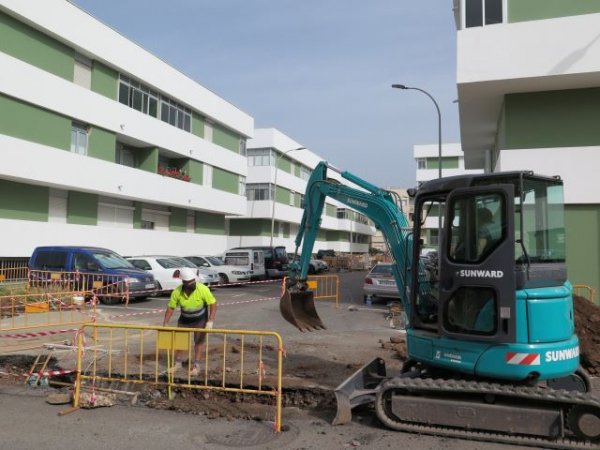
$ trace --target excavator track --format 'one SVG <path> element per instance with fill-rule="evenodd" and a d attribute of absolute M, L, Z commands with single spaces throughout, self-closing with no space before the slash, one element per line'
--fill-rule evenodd
<path fill-rule="evenodd" d="M 448 437 L 552 449 L 600 449 L 600 439 L 596 438 L 594 442 L 572 436 L 567 437 L 561 436 L 555 438 L 487 431 L 473 430 L 464 428 L 403 420 L 395 416 L 389 407 L 390 395 L 407 395 L 422 398 L 436 398 L 450 394 L 454 397 L 462 397 L 467 400 L 477 398 L 479 402 L 486 396 L 490 398 L 499 398 L 506 402 L 513 402 L 515 406 L 522 405 L 524 401 L 534 401 L 537 408 L 554 407 L 566 412 L 562 416 L 564 429 L 568 429 L 569 416 L 574 408 L 583 408 L 587 411 L 593 411 L 596 417 L 600 417 L 600 400 L 588 394 L 573 391 L 555 390 L 544 387 L 533 387 L 464 380 L 457 380 L 422 378 L 398 378 L 390 379 L 381 384 L 375 403 L 376 414 L 384 425 L 394 430 Z M 595 428 L 597 420 L 591 425 Z M 535 415 L 531 420 L 537 420 Z"/>

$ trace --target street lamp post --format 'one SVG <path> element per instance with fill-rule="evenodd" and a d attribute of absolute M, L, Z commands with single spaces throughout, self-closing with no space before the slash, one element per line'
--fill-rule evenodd
<path fill-rule="evenodd" d="M 430 98 L 434 104 L 437 112 L 438 118 L 438 178 L 442 178 L 442 142 L 441 119 L 441 113 L 438 104 L 434 98 L 426 91 L 422 89 L 415 87 L 410 87 L 400 84 L 392 84 L 392 88 L 407 90 L 416 90 L 422 92 Z"/>
<path fill-rule="evenodd" d="M 297 151 L 305 149 L 305 147 L 300 147 L 296 148 L 290 149 L 280 154 L 276 158 L 275 163 L 275 169 L 274 184 L 272 204 L 271 230 L 270 241 L 270 247 L 273 247 L 274 225 L 275 211 L 276 195 L 277 181 L 278 167 L 279 159 L 290 152 Z"/>

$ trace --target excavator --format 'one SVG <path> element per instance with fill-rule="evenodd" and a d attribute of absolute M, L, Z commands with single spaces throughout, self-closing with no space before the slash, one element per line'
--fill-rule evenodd
<path fill-rule="evenodd" d="M 308 179 L 304 200 L 304 212 L 295 241 L 297 258 L 291 265 L 280 302 L 282 317 L 303 332 L 326 328 L 318 315 L 307 279 L 312 250 L 319 230 L 325 200 L 328 196 L 367 216 L 384 235 L 394 261 L 392 269 L 407 320 L 406 329 L 407 361 L 394 373 L 389 373 L 382 358 L 374 358 L 336 388 L 337 411 L 333 424 L 344 424 L 352 420 L 352 409 L 360 405 L 372 409 L 381 423 L 392 430 L 538 447 L 579 449 L 600 448 L 600 399 L 593 396 L 589 377 L 579 364 L 579 341 L 575 332 L 572 288 L 566 273 L 563 183 L 560 177 L 545 177 L 526 171 L 453 176 L 428 181 L 408 193 L 414 198 L 414 224 L 412 228 L 396 196 L 351 173 L 339 170 L 322 160 Z M 439 244 L 436 264 L 425 264 L 421 252 L 430 231 L 438 231 Z M 353 184 L 347 185 L 327 176 L 329 169 Z"/>

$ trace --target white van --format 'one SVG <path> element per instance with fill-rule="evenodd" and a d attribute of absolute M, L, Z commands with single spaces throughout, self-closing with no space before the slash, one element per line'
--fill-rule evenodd
<path fill-rule="evenodd" d="M 267 278 L 265 267 L 264 254 L 263 250 L 247 249 L 235 249 L 226 251 L 224 255 L 224 260 L 225 264 L 239 266 L 243 267 L 247 270 L 251 271 L 251 280 L 263 280 Z"/>

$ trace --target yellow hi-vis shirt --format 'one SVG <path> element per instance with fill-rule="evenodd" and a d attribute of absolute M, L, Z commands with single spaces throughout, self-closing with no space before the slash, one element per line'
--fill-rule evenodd
<path fill-rule="evenodd" d="M 197 281 L 195 290 L 191 292 L 189 296 L 184 293 L 181 285 L 171 292 L 170 300 L 167 306 L 172 309 L 176 309 L 179 305 L 181 308 L 182 319 L 183 318 L 188 320 L 196 318 L 201 318 L 205 313 L 208 317 L 207 311 L 204 309 L 209 305 L 215 304 L 216 300 L 209 288 Z"/>

